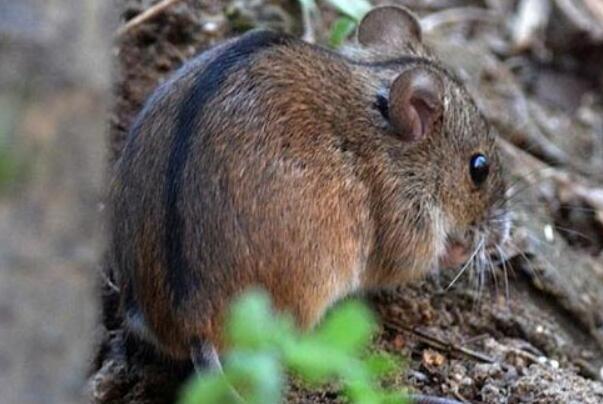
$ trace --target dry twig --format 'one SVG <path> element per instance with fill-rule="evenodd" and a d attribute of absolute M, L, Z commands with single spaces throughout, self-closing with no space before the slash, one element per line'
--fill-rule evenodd
<path fill-rule="evenodd" d="M 496 21 L 495 14 L 486 9 L 477 7 L 460 7 L 447 9 L 430 14 L 421 19 L 421 27 L 426 32 L 432 31 L 442 25 L 448 24 L 452 24 L 469 21 L 479 21 L 492 22 Z"/>
<path fill-rule="evenodd" d="M 486 354 L 479 352 L 473 350 L 439 338 L 417 329 L 413 327 L 409 327 L 396 321 L 393 319 L 387 319 L 386 325 L 398 332 L 404 332 L 411 333 L 420 338 L 419 339 L 430 347 L 448 352 L 457 352 L 476 360 L 487 363 L 495 363 L 495 360 Z"/>
<path fill-rule="evenodd" d="M 183 0 L 163 0 L 158 3 L 154 5 L 149 8 L 130 20 L 125 24 L 117 30 L 116 34 L 115 34 L 118 38 L 123 36 L 130 31 L 145 22 L 155 17 L 165 11 L 165 10 L 178 2 Z"/>
<path fill-rule="evenodd" d="M 316 35 L 314 25 L 314 19 L 317 15 L 317 11 L 313 2 L 309 2 L 307 3 L 302 1 L 301 4 L 302 15 L 303 35 L 302 39 L 307 42 L 312 44 L 316 42 Z"/>
<path fill-rule="evenodd" d="M 592 11 L 594 17 L 603 25 L 603 3 L 599 0 L 584 0 L 585 6 L 591 11 Z"/>
<path fill-rule="evenodd" d="M 555 0 L 556 5 L 566 18 L 571 23 L 578 29 L 586 32 L 594 39 L 599 41 L 603 39 L 603 25 L 600 18 L 601 7 L 598 3 L 594 8 L 595 1 L 587 0 L 582 1 L 568 0 Z"/>
<path fill-rule="evenodd" d="M 551 9 L 551 5 L 549 0 L 522 0 L 519 5 L 511 33 L 513 46 L 516 51 L 522 51 L 529 48 L 540 39 L 539 36 L 547 25 Z"/>

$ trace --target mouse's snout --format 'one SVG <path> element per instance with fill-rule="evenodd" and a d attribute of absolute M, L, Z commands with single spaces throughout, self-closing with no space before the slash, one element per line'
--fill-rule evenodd
<path fill-rule="evenodd" d="M 498 255 L 510 236 L 512 225 L 512 213 L 505 207 L 500 207 L 492 210 L 481 223 L 476 223 L 469 226 L 463 230 L 457 230 L 450 233 L 447 238 L 445 253 L 439 258 L 439 266 L 443 268 L 457 268 L 471 261 L 478 263 L 486 256 Z"/>

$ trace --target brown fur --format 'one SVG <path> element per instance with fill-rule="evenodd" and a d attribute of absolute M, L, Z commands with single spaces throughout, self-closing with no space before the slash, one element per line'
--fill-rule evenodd
<path fill-rule="evenodd" d="M 199 117 L 184 170 L 182 192 L 176 206 L 186 220 L 183 229 L 165 229 L 163 195 L 175 119 L 193 80 L 234 41 L 214 48 L 186 67 L 159 90 L 148 103 L 117 166 L 111 191 L 113 246 L 121 278 L 124 312 L 134 306 L 140 311 L 150 337 L 162 351 L 177 359 L 189 358 L 191 340 L 201 338 L 221 348 L 223 318 L 232 298 L 255 284 L 267 289 L 278 309 L 291 312 L 301 327 L 312 328 L 331 304 L 355 290 L 404 283 L 435 267 L 450 234 L 483 222 L 505 192 L 494 139 L 466 91 L 421 44 L 415 44 L 349 49 L 344 57 L 291 38 L 285 44 L 260 50 L 229 74 L 220 89 L 199 112 Z M 437 126 L 421 142 L 402 142 L 374 106 L 376 97 L 403 71 L 415 65 L 427 69 L 443 79 L 442 115 Z M 182 230 L 183 251 L 196 279 L 192 297 L 176 308 L 164 258 L 164 234 Z M 485 187 L 479 190 L 472 184 L 467 165 L 472 154 L 479 151 L 492 158 L 492 173 Z M 421 59 L 377 67 L 368 64 L 410 54 Z"/>

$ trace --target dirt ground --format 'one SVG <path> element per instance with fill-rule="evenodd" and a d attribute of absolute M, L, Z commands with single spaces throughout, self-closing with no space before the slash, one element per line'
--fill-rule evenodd
<path fill-rule="evenodd" d="M 470 402 L 497 403 L 603 403 L 603 71 L 603 18 L 591 1 L 409 0 L 397 2 L 409 6 L 421 16 L 426 37 L 449 67 L 465 82 L 502 140 L 502 146 L 517 192 L 514 198 L 515 226 L 505 262 L 483 279 L 469 273 L 449 287 L 456 273 L 442 273 L 410 286 L 366 296 L 380 317 L 382 326 L 373 346 L 406 358 L 405 370 L 383 382 L 391 386 L 406 386 L 415 391 Z M 102 281 L 102 317 L 95 318 L 96 291 L 89 275 L 98 259 L 92 251 L 68 248 L 82 243 L 36 243 L 30 234 L 18 239 L 14 229 L 31 228 L 24 220 L 35 220 L 33 213 L 52 218 L 41 231 L 78 238 L 94 225 L 81 218 L 70 220 L 68 213 L 79 210 L 70 206 L 57 213 L 49 208 L 66 204 L 60 197 L 33 199 L 38 210 L 26 210 L 21 198 L 14 196 L 0 200 L 0 385 L 9 402 L 74 402 L 87 365 L 91 373 L 88 390 L 94 403 L 171 403 L 191 367 L 173 368 L 145 355 L 143 349 L 126 343 L 115 310 L 117 292 L 108 281 Z M 251 27 L 267 27 L 301 35 L 304 29 L 295 1 L 240 1 L 184 0 L 118 38 L 113 50 L 116 73 L 108 144 L 110 162 L 117 158 L 131 122 L 152 89 L 189 58 L 212 45 Z M 343 401 L 334 386 L 312 390 L 293 382 L 287 393 L 288 402 L 330 403 Z M 117 1 L 122 25 L 156 2 L 144 0 Z M 326 41 L 328 27 L 337 13 L 323 6 L 322 20 L 315 23 L 319 42 Z M 538 4 L 551 6 L 543 21 L 533 21 L 522 10 Z M 90 341 L 100 341 L 91 364 Z M 62 145 L 75 144 L 78 129 Z M 85 187 L 86 181 L 81 179 L 73 187 Z M 43 189 L 55 186 L 52 182 L 38 186 Z"/>

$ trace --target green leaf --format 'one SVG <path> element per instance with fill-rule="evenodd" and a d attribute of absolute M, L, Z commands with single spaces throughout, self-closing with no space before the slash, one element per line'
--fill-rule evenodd
<path fill-rule="evenodd" d="M 319 341 L 343 352 L 350 353 L 363 349 L 370 342 L 371 336 L 377 328 L 375 320 L 369 309 L 360 303 L 355 301 L 346 301 L 331 311 L 316 331 L 315 336 Z"/>
<path fill-rule="evenodd" d="M 350 398 L 352 402 L 360 404 L 381 404 L 379 393 L 368 384 L 360 382 L 350 382 L 346 384 L 344 389 L 346 396 Z"/>
<path fill-rule="evenodd" d="M 368 371 L 375 377 L 383 377 L 388 375 L 397 370 L 400 366 L 399 360 L 393 356 L 385 352 L 380 352 L 369 355 L 365 360 Z"/>
<path fill-rule="evenodd" d="M 345 385 L 344 390 L 345 394 L 353 403 L 360 404 L 404 404 L 408 403 L 406 390 L 398 391 L 385 391 L 376 385 L 359 382 L 352 382 Z"/>
<path fill-rule="evenodd" d="M 345 354 L 328 346 L 324 345 L 312 338 L 301 341 L 299 341 L 284 352 L 284 359 L 288 367 L 308 381 L 315 382 L 324 379 L 332 378 L 341 374 L 346 371 L 350 363 L 350 358 Z"/>
<path fill-rule="evenodd" d="M 262 352 L 258 353 L 253 353 L 236 351 L 228 355 L 226 362 L 228 365 L 228 372 L 227 377 L 230 383 L 245 401 L 250 404 L 278 404 L 281 400 L 282 387 L 284 383 L 283 372 L 276 355 Z"/>
<path fill-rule="evenodd" d="M 204 374 L 200 377 L 195 377 L 185 389 L 179 404 L 226 404 L 237 402 L 239 397 L 243 398 L 245 403 L 254 404 L 278 404 L 281 400 L 282 389 L 284 384 L 283 373 L 278 360 L 275 355 L 264 353 L 253 353 L 236 351 L 231 353 L 225 359 L 225 374 Z"/>
<path fill-rule="evenodd" d="M 309 334 L 302 334 L 294 328 L 290 318 L 275 314 L 266 293 L 255 291 L 244 295 L 234 304 L 227 322 L 227 337 L 232 350 L 224 357 L 224 374 L 208 374 L 196 379 L 183 393 L 181 404 L 198 404 L 243 402 L 254 404 L 275 404 L 280 402 L 285 378 L 284 369 L 292 370 L 311 383 L 336 381 L 343 386 L 344 393 L 351 403 L 362 404 L 402 403 L 404 394 L 400 392 L 388 392 L 380 388 L 378 378 L 398 366 L 393 358 L 385 354 L 372 354 L 367 357 L 363 356 L 376 328 L 375 318 L 367 307 L 357 301 L 347 301 L 332 310 L 317 330 Z"/>
<path fill-rule="evenodd" d="M 381 392 L 381 402 L 384 404 L 410 404 L 411 402 L 408 397 L 408 394 L 405 388 L 400 391 Z"/>
<path fill-rule="evenodd" d="M 334 6 L 338 11 L 359 22 L 362 18 L 372 7 L 370 2 L 366 0 L 327 0 L 330 4 Z"/>
<path fill-rule="evenodd" d="M 2 96 L 0 99 L 0 190 L 18 180 L 24 165 L 24 159 L 17 149 L 15 143 L 10 141 L 10 133 L 14 134 L 18 112 L 18 102 L 17 100 Z"/>
<path fill-rule="evenodd" d="M 330 34 L 329 45 L 334 48 L 340 47 L 347 38 L 353 33 L 357 23 L 353 18 L 345 17 L 339 17 L 332 25 L 330 30 Z"/>
<path fill-rule="evenodd" d="M 191 381 L 185 386 L 179 404 L 195 404 L 224 403 L 228 402 L 230 391 L 230 386 L 225 378 L 220 374 L 206 374 L 201 378 L 197 376 L 193 377 Z"/>
<path fill-rule="evenodd" d="M 236 301 L 232 309 L 231 314 L 227 323 L 227 334 L 229 338 L 230 345 L 238 348 L 257 349 L 274 348 L 290 338 L 292 334 L 292 323 L 287 318 L 275 315 L 271 307 L 270 300 L 266 293 L 255 290 L 246 293 Z"/>

